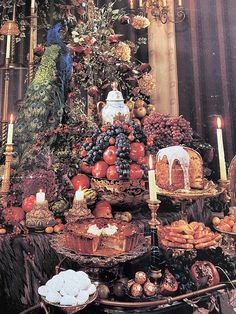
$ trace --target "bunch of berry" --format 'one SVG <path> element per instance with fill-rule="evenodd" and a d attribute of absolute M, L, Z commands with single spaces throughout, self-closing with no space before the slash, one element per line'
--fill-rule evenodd
<path fill-rule="evenodd" d="M 186 144 L 191 143 L 193 130 L 190 126 L 190 123 L 181 116 L 174 117 L 167 114 L 161 114 L 157 112 L 153 112 L 144 120 L 144 131 L 146 135 L 150 139 L 151 137 L 152 141 L 156 140 L 159 145 L 164 147 L 173 145 Z"/>
<path fill-rule="evenodd" d="M 117 150 L 117 159 L 115 163 L 117 170 L 120 179 L 127 179 L 129 178 L 130 164 L 129 153 L 130 155 L 130 142 L 128 139 L 127 135 L 124 133 L 119 133 L 116 138 L 116 140 L 115 144 L 118 149 Z"/>

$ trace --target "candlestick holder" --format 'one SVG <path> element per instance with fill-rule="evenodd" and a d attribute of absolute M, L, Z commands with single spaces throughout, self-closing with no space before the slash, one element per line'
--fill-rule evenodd
<path fill-rule="evenodd" d="M 163 262 L 161 258 L 161 254 L 158 243 L 158 227 L 160 223 L 157 218 L 157 211 L 160 205 L 161 201 L 159 200 L 153 201 L 149 199 L 148 201 L 147 199 L 148 206 L 151 211 L 151 218 L 149 222 L 150 227 L 151 231 L 151 252 L 150 273 L 150 277 L 155 281 L 156 281 L 162 277 L 162 271 L 161 267 Z"/>
<path fill-rule="evenodd" d="M 219 187 L 223 189 L 223 194 L 222 192 L 221 196 L 225 202 L 225 203 L 229 204 L 231 200 L 230 191 L 230 180 L 224 180 L 220 179 L 219 181 L 218 179 L 219 185 Z"/>
<path fill-rule="evenodd" d="M 46 199 L 44 202 L 40 203 L 35 203 L 34 207 L 31 211 L 26 214 L 26 226 L 29 228 L 39 231 L 44 230 L 46 227 L 55 225 L 55 220 L 52 213 L 48 208 L 48 202 Z"/>
<path fill-rule="evenodd" d="M 76 198 L 73 202 L 73 205 L 71 209 L 69 209 L 68 213 L 65 214 L 66 220 L 68 222 L 75 222 L 79 219 L 84 218 L 90 218 L 94 216 L 91 214 L 91 210 L 87 207 L 87 203 L 85 199 L 81 200 L 76 200 Z"/>
<path fill-rule="evenodd" d="M 1 186 L 1 191 L 0 195 L 1 199 L 1 203 L 3 207 L 3 208 L 7 207 L 7 196 L 9 191 L 10 185 L 10 178 L 11 166 L 11 162 L 13 158 L 13 144 L 8 144 L 7 142 L 5 153 L 4 152 L 5 158 L 4 173 Z"/>

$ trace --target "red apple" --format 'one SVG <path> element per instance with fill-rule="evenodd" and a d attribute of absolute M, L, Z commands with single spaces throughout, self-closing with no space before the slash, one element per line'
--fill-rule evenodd
<path fill-rule="evenodd" d="M 102 178 L 106 176 L 107 168 L 108 168 L 108 164 L 104 161 L 99 161 L 95 163 L 95 164 L 92 168 L 92 173 L 93 177 L 98 178 Z"/>
<path fill-rule="evenodd" d="M 80 167 L 81 171 L 85 172 L 86 173 L 91 174 L 92 172 L 92 166 L 91 166 L 88 164 L 82 161 L 80 164 Z"/>
<path fill-rule="evenodd" d="M 80 188 L 89 188 L 90 186 L 90 180 L 88 176 L 84 174 L 78 174 L 72 178 L 71 181 L 72 184 L 75 190 L 78 190 Z"/>
<path fill-rule="evenodd" d="M 117 147 L 113 146 L 108 146 L 110 147 L 107 147 L 103 154 L 103 158 L 105 162 L 109 165 L 114 165 L 117 158 Z"/>
<path fill-rule="evenodd" d="M 133 180 L 142 178 L 143 174 L 143 170 L 141 169 L 140 165 L 136 164 L 131 164 L 130 167 L 130 179 Z"/>
<path fill-rule="evenodd" d="M 137 162 L 139 165 L 143 165 L 141 164 L 145 165 L 149 165 L 149 156 L 145 156 L 143 157 L 139 157 Z"/>
<path fill-rule="evenodd" d="M 142 143 L 134 142 L 136 143 L 131 143 L 130 148 L 130 158 L 134 161 L 139 161 L 137 160 L 141 157 L 144 157 L 145 155 L 145 145 Z"/>
<path fill-rule="evenodd" d="M 29 196 L 24 198 L 23 202 L 22 203 L 22 209 L 26 212 L 30 212 L 33 208 L 35 204 L 36 199 L 35 195 L 31 195 Z"/>
<path fill-rule="evenodd" d="M 134 107 L 135 109 L 143 107 L 145 104 L 144 100 L 140 99 L 137 99 L 135 102 Z"/>
<path fill-rule="evenodd" d="M 112 180 L 117 180 L 119 179 L 119 175 L 118 173 L 115 165 L 110 166 L 108 167 L 106 175 L 107 179 Z"/>
<path fill-rule="evenodd" d="M 109 202 L 104 200 L 105 201 L 100 201 L 96 203 L 95 210 L 94 209 L 93 213 L 96 218 L 104 217 L 102 218 L 112 218 L 112 208 Z"/>

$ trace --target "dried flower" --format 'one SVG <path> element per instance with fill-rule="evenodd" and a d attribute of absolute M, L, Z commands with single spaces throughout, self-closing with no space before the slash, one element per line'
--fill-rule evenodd
<path fill-rule="evenodd" d="M 150 25 L 150 23 L 149 19 L 143 16 L 138 15 L 133 17 L 132 25 L 135 29 L 139 29 L 146 28 Z"/>
<path fill-rule="evenodd" d="M 152 75 L 148 73 L 145 73 L 138 81 L 138 85 L 140 89 L 141 92 L 147 96 L 150 96 L 152 94 L 154 87 L 155 89 L 155 84 Z"/>
<path fill-rule="evenodd" d="M 129 63 L 131 56 L 131 50 L 128 44 L 127 44 L 123 42 L 119 42 L 115 48 L 113 50 L 114 54 L 121 60 L 124 61 L 128 61 Z"/>

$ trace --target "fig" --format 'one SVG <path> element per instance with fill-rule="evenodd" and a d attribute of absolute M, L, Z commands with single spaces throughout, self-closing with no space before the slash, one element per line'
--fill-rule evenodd
<path fill-rule="evenodd" d="M 110 294 L 110 290 L 108 286 L 104 284 L 100 285 L 99 285 L 97 289 L 99 298 L 104 299 L 108 299 Z"/>

